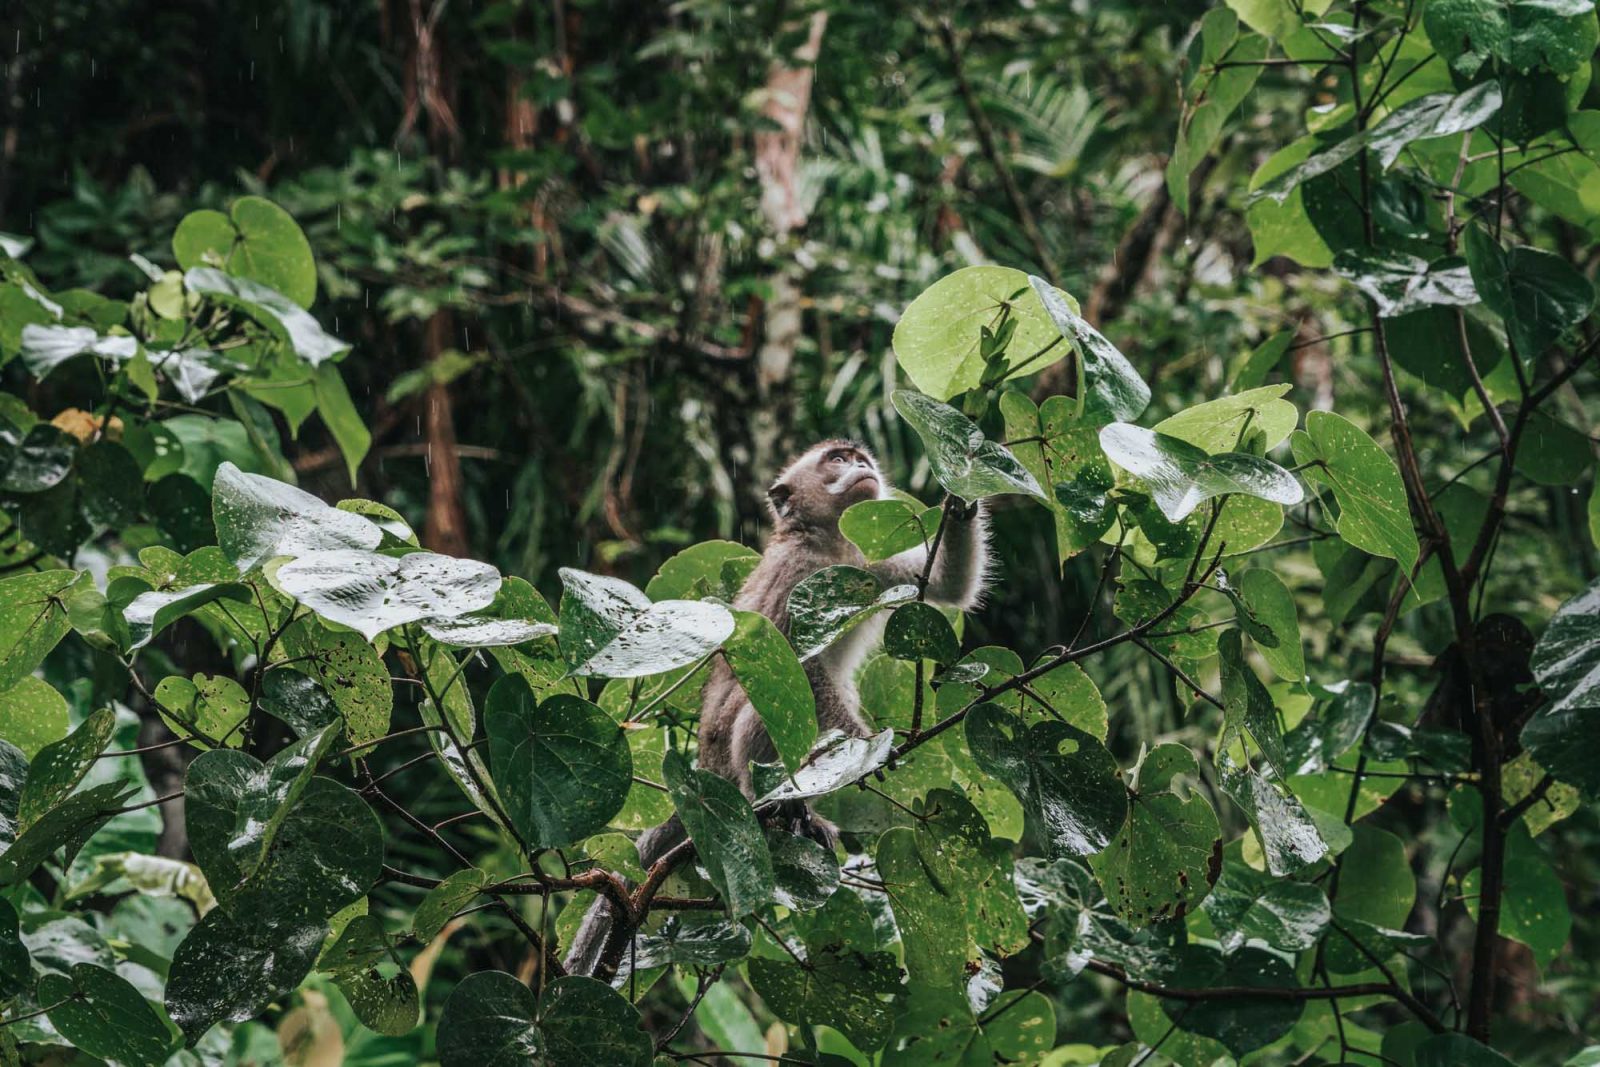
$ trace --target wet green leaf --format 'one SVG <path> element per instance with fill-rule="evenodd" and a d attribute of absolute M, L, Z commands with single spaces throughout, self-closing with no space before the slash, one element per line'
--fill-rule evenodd
<path fill-rule="evenodd" d="M 322 952 L 318 967 L 331 973 L 348 1000 L 357 1018 L 368 1028 L 378 1033 L 393 1036 L 405 1035 L 416 1027 L 419 1019 L 420 1001 L 417 984 L 391 944 L 380 919 L 371 915 L 357 915 L 348 922 L 334 943 Z"/>
<path fill-rule="evenodd" d="M 761 796 L 760 803 L 801 799 L 825 795 L 854 782 L 885 764 L 894 743 L 893 729 L 886 729 L 877 734 L 867 737 L 850 737 L 834 729 L 824 734 L 796 771 Z"/>
<path fill-rule="evenodd" d="M 1310 481 L 1329 486 L 1339 506 L 1338 533 L 1347 543 L 1368 553 L 1396 560 L 1407 574 L 1414 570 L 1419 551 L 1409 512 L 1405 487 L 1395 463 L 1372 438 L 1342 416 L 1315 410 L 1307 415 L 1305 431 L 1294 434 L 1292 440 L 1296 462 L 1309 465 L 1302 473 Z"/>
<path fill-rule="evenodd" d="M 215 471 L 213 513 L 220 548 L 242 573 L 276 556 L 300 556 L 310 552 L 341 549 L 375 550 L 382 541 L 382 529 L 364 517 L 329 506 L 305 491 L 268 477 L 243 472 L 231 462 L 225 462 Z"/>
<path fill-rule="evenodd" d="M 529 844 L 539 848 L 572 845 L 602 829 L 621 808 L 632 782 L 633 764 L 624 731 L 599 707 L 573 695 L 555 694 L 540 703 L 524 678 L 507 675 L 496 682 L 487 696 L 484 715 L 492 777 L 512 821 Z"/>
<path fill-rule="evenodd" d="M 707 590 L 725 600 L 732 600 L 739 587 L 725 588 L 722 579 L 725 569 L 730 567 L 743 578 L 760 561 L 760 554 L 749 547 L 728 541 L 714 540 L 699 543 L 679 552 L 662 564 L 645 588 L 646 596 L 652 601 L 703 598 L 695 594 L 697 585 L 703 581 Z"/>
<path fill-rule="evenodd" d="M 564 590 L 560 608 L 561 645 L 574 674 L 620 678 L 643 677 L 688 665 L 716 650 L 734 631 L 735 621 L 728 609 L 716 603 L 688 600 L 669 600 L 653 603 L 635 587 L 616 579 L 563 567 L 560 572 Z"/>
<path fill-rule="evenodd" d="M 1469 79 L 1487 62 L 1495 59 L 1520 72 L 1540 68 L 1567 75 L 1588 62 L 1595 49 L 1597 34 L 1593 6 L 1582 0 L 1437 0 L 1424 10 L 1424 24 L 1428 37 L 1453 70 Z"/>
<path fill-rule="evenodd" d="M 654 1049 L 634 1007 L 605 984 L 585 977 L 562 977 L 549 984 L 539 997 L 511 975 L 496 971 L 484 971 L 467 976 L 450 995 L 438 1024 L 438 1054 L 442 1067 L 562 1067 L 580 1063 L 597 1067 L 649 1067 Z"/>
<path fill-rule="evenodd" d="M 1008 390 L 1000 399 L 1000 409 L 1005 421 L 1005 432 L 1013 454 L 1047 492 L 1055 526 L 1058 558 L 1064 561 L 1092 546 L 1112 525 L 1117 510 L 1108 497 L 1115 480 L 1091 420 L 1077 418 L 1075 401 L 1064 396 L 1048 397 L 1038 406 L 1020 391 Z"/>
<path fill-rule="evenodd" d="M 110 970 L 82 962 L 72 968 L 70 975 L 46 974 L 39 983 L 38 999 L 46 1005 L 55 1005 L 48 1014 L 52 1024 L 74 1047 L 90 1055 L 131 1065 L 163 1065 L 177 1037 L 170 1026 L 130 982 Z"/>
<path fill-rule="evenodd" d="M 1018 798 L 1035 821 L 1050 856 L 1088 856 L 1105 848 L 1127 816 L 1127 793 L 1115 761 L 1097 738 L 1063 722 L 1048 720 L 1029 726 L 996 704 L 981 704 L 970 712 L 965 722 L 967 741 L 979 768 L 1001 780 Z"/>
<path fill-rule="evenodd" d="M 1221 869 L 1221 837 L 1216 815 L 1204 797 L 1194 792 L 1184 798 L 1170 790 L 1172 775 L 1181 773 L 1198 778 L 1198 766 L 1192 753 L 1180 744 L 1159 745 L 1143 758 L 1136 787 L 1128 791 L 1127 817 L 1105 850 L 1091 857 L 1091 864 L 1112 908 L 1126 921 L 1140 926 L 1184 915 L 1206 898 Z"/>
<path fill-rule="evenodd" d="M 1068 354 L 1051 322 L 1029 288 L 1029 277 L 1020 270 L 996 266 L 976 266 L 959 269 L 929 286 L 905 310 L 895 328 L 892 342 L 897 360 L 919 390 L 940 401 L 977 387 L 985 371 L 980 345 L 982 329 L 998 330 L 1005 317 L 1017 322 L 1007 350 L 1008 377 L 1037 372 Z M 1041 350 L 1049 353 L 1022 365 Z"/>
<path fill-rule="evenodd" d="M 337 360 L 350 350 L 350 345 L 325 332 L 317 320 L 299 305 L 272 287 L 250 279 L 230 276 L 210 267 L 192 267 L 184 273 L 185 288 L 212 301 L 242 311 L 279 340 L 290 347 L 301 360 L 314 368 L 328 360 Z"/>
<path fill-rule="evenodd" d="M 792 911 L 812 910 L 824 906 L 838 889 L 841 875 L 839 863 L 832 852 L 807 837 L 769 829 L 767 840 L 774 870 L 776 902 Z"/>
<path fill-rule="evenodd" d="M 790 594 L 788 608 L 790 618 L 789 639 L 802 661 L 816 656 L 882 608 L 913 599 L 916 593 L 915 585 L 903 584 L 884 589 L 881 581 L 869 571 L 846 565 L 836 565 L 819 569 L 796 584 Z"/>
<path fill-rule="evenodd" d="M 30 761 L 27 779 L 19 798 L 17 816 L 19 829 L 26 830 L 69 795 L 92 767 L 109 742 L 115 726 L 115 712 L 109 706 L 96 711 L 66 737 L 45 746 Z"/>
<path fill-rule="evenodd" d="M 14 745 L 31 759 L 42 748 L 65 737 L 68 726 L 68 707 L 65 699 L 56 689 L 40 678 L 28 676 L 0 695 L 0 738 Z"/>
<path fill-rule="evenodd" d="M 172 238 L 173 253 L 181 270 L 202 266 L 220 267 L 235 276 L 255 280 L 279 291 L 304 308 L 309 308 L 315 299 L 317 284 L 315 265 L 309 242 L 292 217 L 278 205 L 260 196 L 245 196 L 234 201 L 227 214 L 211 210 L 193 211 L 180 222 Z"/>
<path fill-rule="evenodd" d="M 1481 227 L 1468 227 L 1465 246 L 1472 277 L 1485 305 L 1503 320 L 1516 353 L 1526 366 L 1535 365 L 1548 347 L 1558 341 L 1587 318 L 1595 303 L 1595 288 L 1583 274 L 1560 255 L 1527 246 L 1505 250 Z"/>
<path fill-rule="evenodd" d="M 79 572 L 68 570 L 49 570 L 0 580 L 0 691 L 11 689 L 32 673 L 42 660 L 71 629 L 64 598 L 67 589 L 79 578 Z"/>
<path fill-rule="evenodd" d="M 58 850 L 65 848 L 64 859 L 68 863 L 89 837 L 107 823 L 135 791 L 120 780 L 92 787 L 73 794 L 51 808 L 19 833 L 0 857 L 0 886 L 8 886 L 23 881 Z M 9 818 L 0 813 L 0 827 L 8 828 Z"/>
<path fill-rule="evenodd" d="M 317 768 L 338 735 L 338 726 L 332 725 L 289 744 L 264 764 L 245 753 L 221 750 L 203 754 L 190 763 L 185 778 L 186 818 L 191 848 L 219 900 L 230 907 L 242 886 L 267 863 L 276 840 L 312 783 Z M 352 808 L 349 797 L 324 786 L 328 800 L 319 805 L 330 813 L 341 807 Z M 337 866 L 330 854 L 320 862 L 331 868 Z M 296 854 L 295 863 L 319 863 Z M 308 841 L 292 843 L 302 847 L 315 837 L 307 834 Z M 361 830 L 359 820 L 349 831 Z M 318 809 L 307 810 L 308 817 Z"/>
<path fill-rule="evenodd" d="M 840 534 L 860 549 L 868 562 L 878 562 L 903 552 L 930 544 L 940 522 L 941 508 L 926 508 L 898 498 L 861 501 L 848 507 L 839 519 Z"/>
<path fill-rule="evenodd" d="M 1163 514 L 1173 523 L 1182 520 L 1208 499 L 1229 494 L 1245 494 L 1286 506 L 1298 503 L 1302 498 L 1301 486 L 1290 473 L 1267 459 L 1233 451 L 1213 456 L 1188 442 L 1124 423 L 1114 423 L 1100 430 L 1100 444 L 1114 463 L 1145 481 Z"/>
<path fill-rule="evenodd" d="M 967 964 L 972 954 L 966 905 L 953 886 L 940 885 L 925 863 L 911 828 L 897 827 L 886 831 L 879 839 L 876 852 L 877 871 L 888 887 L 888 896 L 903 947 L 905 966 L 914 985 L 949 992 L 964 991 L 967 979 Z"/>
<path fill-rule="evenodd" d="M 486 564 L 423 551 L 396 557 L 356 548 L 304 552 L 277 569 L 274 578 L 276 587 L 326 619 L 354 629 L 370 641 L 388 629 L 429 618 L 450 619 L 486 608 L 493 602 L 502 581 L 498 570 Z"/>
<path fill-rule="evenodd" d="M 719 963 L 742 958 L 748 954 L 752 941 L 750 929 L 741 924 L 717 917 L 696 917 L 691 912 L 669 916 L 656 933 L 643 935 L 638 939 L 632 965 L 637 972 L 668 965 L 693 966 L 713 966 Z"/>
<path fill-rule="evenodd" d="M 235 680 L 220 675 L 210 677 L 197 673 L 192 680 L 176 675 L 162 680 L 155 690 L 155 699 L 161 706 L 162 718 L 177 736 L 184 737 L 198 732 L 202 736 L 193 743 L 202 748 L 210 747 L 205 738 L 233 747 L 240 747 L 244 739 L 239 728 L 249 714 L 249 696 Z"/>
<path fill-rule="evenodd" d="M 1149 404 L 1151 390 L 1123 354 L 1091 325 L 1077 313 L 1076 307 L 1046 281 L 1037 277 L 1030 277 L 1029 282 L 1054 326 L 1078 355 L 1079 373 L 1088 385 L 1082 405 L 1083 417 L 1095 424 L 1111 421 L 1124 422 L 1137 419 Z"/>
<path fill-rule="evenodd" d="M 353 633 L 331 631 L 314 618 L 304 617 L 286 629 L 280 643 L 286 658 L 301 661 L 305 670 L 319 681 L 322 689 L 344 720 L 347 739 L 352 744 L 365 744 L 381 738 L 388 732 L 394 697 L 388 670 L 372 645 Z M 303 705 L 308 725 L 326 712 L 309 704 Z M 302 694 L 303 699 L 311 700 L 310 694 Z"/>
<path fill-rule="evenodd" d="M 254 1018 L 275 1000 L 296 988 L 311 970 L 330 931 L 326 919 L 305 918 L 298 921 L 268 921 L 257 915 L 243 914 L 234 919 L 221 907 L 212 909 L 187 934 L 174 953 L 165 993 L 165 1007 L 191 1047 L 214 1025 L 225 1020 L 241 1022 Z"/>
<path fill-rule="evenodd" d="M 1296 426 L 1299 417 L 1294 405 L 1282 398 L 1291 388 L 1286 384 L 1257 388 L 1190 407 L 1158 423 L 1155 428 L 1156 432 L 1185 441 L 1209 453 L 1231 452 L 1242 449 L 1247 440 L 1261 434 L 1261 450 L 1269 451 L 1287 438 Z"/>
<path fill-rule="evenodd" d="M 489 882 L 488 874 L 477 868 L 470 868 L 453 873 L 430 891 L 418 906 L 413 916 L 412 934 L 415 938 L 425 943 L 431 942 L 444 928 L 453 916 L 477 896 Z"/>
<path fill-rule="evenodd" d="M 902 605 L 893 612 L 885 629 L 884 640 L 885 651 L 892 657 L 913 662 L 927 658 L 941 664 L 953 663 L 959 656 L 959 641 L 951 624 L 942 612 L 926 603 L 913 602 Z"/>
<path fill-rule="evenodd" d="M 891 399 L 896 409 L 922 440 L 935 478 L 949 492 L 968 501 L 1004 494 L 1025 494 L 1041 499 L 1048 499 L 1043 489 L 1018 459 L 1002 446 L 986 439 L 981 429 L 958 410 L 925 395 L 907 390 L 896 390 Z"/>
<path fill-rule="evenodd" d="M 791 771 L 798 769 L 811 749 L 817 734 L 816 706 L 810 683 L 790 643 L 770 620 L 757 612 L 734 610 L 735 628 L 722 649 L 729 668 L 760 718 L 780 758 Z"/>
<path fill-rule="evenodd" d="M 1258 999 L 1242 993 L 1236 996 L 1191 1003 L 1165 1000 L 1162 1005 L 1169 1018 L 1183 1030 L 1219 1041 L 1237 1056 L 1267 1046 L 1291 1031 L 1305 1008 L 1304 1002 L 1281 999 Z M 1228 956 L 1206 946 L 1187 945 L 1171 984 L 1182 987 L 1235 986 L 1281 989 L 1298 986 L 1292 967 L 1280 957 L 1260 949 L 1245 947 Z"/>
<path fill-rule="evenodd" d="M 734 783 L 711 772 L 691 769 L 682 754 L 670 750 L 663 761 L 663 775 L 678 814 L 696 849 L 698 858 L 733 916 L 740 917 L 758 909 L 773 898 L 775 884 L 772 862 L 763 834 L 750 805 Z"/>
<path fill-rule="evenodd" d="M 1287 681 L 1299 681 L 1305 677 L 1306 670 L 1297 610 L 1293 596 L 1275 572 L 1262 568 L 1256 568 L 1235 576 L 1234 580 L 1240 597 L 1257 623 L 1271 633 L 1276 643 L 1256 641 L 1256 649 L 1275 674 Z"/>
<path fill-rule="evenodd" d="M 1311 884 L 1278 879 L 1239 863 L 1229 862 L 1202 907 L 1218 934 L 1223 953 L 1231 953 L 1252 939 L 1284 952 L 1298 952 L 1312 949 L 1331 923 L 1332 915 L 1327 898 L 1321 888 Z"/>

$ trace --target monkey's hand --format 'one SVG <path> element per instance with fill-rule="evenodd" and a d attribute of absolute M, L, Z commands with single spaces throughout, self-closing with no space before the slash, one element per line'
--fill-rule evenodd
<path fill-rule="evenodd" d="M 970 521 L 975 518 L 981 509 L 981 500 L 966 501 L 956 496 L 951 509 L 951 515 L 953 519 L 963 522 Z"/>
<path fill-rule="evenodd" d="M 810 838 L 832 853 L 839 838 L 838 828 L 830 821 L 819 815 L 804 800 L 788 801 L 780 806 L 773 821 L 777 826 L 799 836 Z"/>

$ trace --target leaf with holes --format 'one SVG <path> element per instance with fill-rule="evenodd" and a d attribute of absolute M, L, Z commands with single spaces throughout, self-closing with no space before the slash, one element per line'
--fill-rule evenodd
<path fill-rule="evenodd" d="M 787 607 L 790 621 L 789 638 L 802 662 L 817 655 L 883 608 L 914 599 L 916 586 L 904 584 L 884 589 L 880 580 L 870 572 L 847 564 L 822 568 L 798 582 L 791 591 Z"/>
<path fill-rule="evenodd" d="M 653 603 L 641 591 L 623 581 L 564 567 L 560 572 L 564 590 L 560 608 L 561 645 L 574 674 L 618 678 L 644 677 L 686 666 L 714 652 L 735 630 L 735 619 L 725 606 L 705 601 L 667 600 Z"/>
<path fill-rule="evenodd" d="M 1063 722 L 1048 720 L 1027 727 L 1022 720 L 993 703 L 977 705 L 968 715 L 965 724 L 968 743 L 979 768 L 1000 780 L 1013 792 L 1036 821 L 1049 856 L 1088 856 L 1105 848 L 1127 817 L 1127 792 L 1115 760 L 1097 738 Z"/>

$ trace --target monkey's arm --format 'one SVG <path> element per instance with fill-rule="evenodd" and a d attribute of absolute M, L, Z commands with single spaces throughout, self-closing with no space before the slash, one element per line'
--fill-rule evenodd
<path fill-rule="evenodd" d="M 946 511 L 945 528 L 929 576 L 927 600 L 968 611 L 976 607 L 984 592 L 990 560 L 987 539 L 987 519 L 983 503 L 979 501 L 963 514 L 962 508 Z M 915 584 L 920 578 L 927 563 L 927 549 L 919 546 L 869 567 L 887 585 L 907 583 Z"/>

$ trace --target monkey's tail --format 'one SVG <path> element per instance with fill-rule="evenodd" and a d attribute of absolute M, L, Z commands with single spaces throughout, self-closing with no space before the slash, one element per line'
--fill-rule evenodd
<path fill-rule="evenodd" d="M 594 901 L 576 933 L 564 962 L 567 975 L 593 976 L 598 968 L 614 923 L 612 902 L 602 896 Z M 642 867 L 647 870 L 669 851 L 687 838 L 679 818 L 675 814 L 667 821 L 643 833 L 636 842 Z"/>

